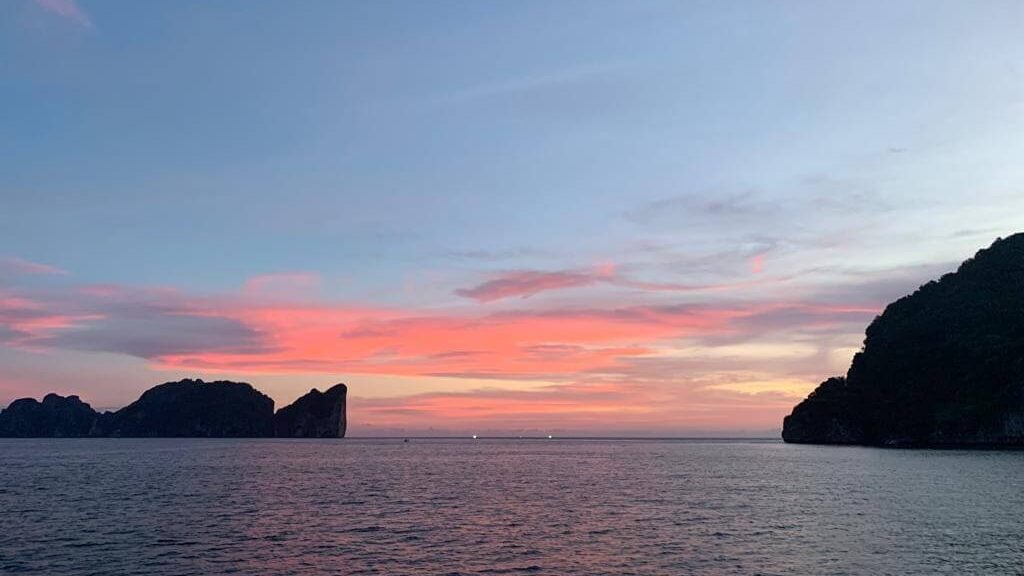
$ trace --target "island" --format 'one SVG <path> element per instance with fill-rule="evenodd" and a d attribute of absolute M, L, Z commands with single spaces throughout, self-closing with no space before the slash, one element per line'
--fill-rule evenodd
<path fill-rule="evenodd" d="M 16 400 L 0 413 L 0 437 L 185 437 L 256 438 L 275 437 L 298 438 L 344 438 L 346 431 L 347 386 L 340 383 L 323 393 L 315 389 L 275 413 L 273 400 L 247 383 L 225 381 L 207 382 L 195 378 L 160 384 L 144 392 L 138 400 L 117 411 L 99 413 L 77 396 L 46 395 L 41 402 L 28 398 Z"/>
<path fill-rule="evenodd" d="M 1024 446 L 1024 233 L 998 240 L 961 264 L 957 270 L 894 302 L 868 326 L 862 350 L 856 354 L 845 377 L 828 378 L 783 420 L 782 439 L 792 443 L 869 445 L 899 447 L 991 447 Z"/>
<path fill-rule="evenodd" d="M 274 436 L 284 438 L 322 438 L 343 437 L 346 429 L 346 402 L 347 388 L 345 384 L 338 384 L 322 393 L 314 389 L 290 405 L 283 408 L 273 416 Z"/>

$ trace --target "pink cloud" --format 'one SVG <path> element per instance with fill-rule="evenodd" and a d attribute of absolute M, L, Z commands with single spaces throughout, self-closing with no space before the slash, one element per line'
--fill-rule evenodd
<path fill-rule="evenodd" d="M 78 314 L 53 310 L 46 303 L 20 296 L 0 292 L 0 345 L 17 346 L 23 348 L 36 348 L 40 341 L 44 340 L 56 331 L 72 327 L 84 322 L 97 319 L 101 316 L 94 314 Z"/>
<path fill-rule="evenodd" d="M 259 336 L 257 342 L 229 340 L 210 349 L 161 350 L 146 357 L 164 367 L 255 373 L 309 372 L 517 379 L 566 380 L 584 373 L 615 373 L 624 368 L 626 359 L 646 357 L 682 338 L 727 342 L 740 341 L 780 330 L 801 329 L 842 331 L 871 319 L 878 309 L 795 303 L 777 303 L 736 306 L 630 306 L 609 309 L 575 308 L 476 315 L 456 313 L 424 315 L 411 311 L 328 305 L 267 305 L 221 303 L 187 312 L 191 316 L 221 320 L 225 333 L 235 338 Z"/>
<path fill-rule="evenodd" d="M 665 282 L 638 281 L 619 274 L 614 264 L 605 264 L 589 270 L 538 271 L 530 270 L 509 271 L 498 275 L 490 280 L 471 288 L 455 290 L 455 294 L 484 303 L 515 297 L 526 298 L 544 292 L 589 286 L 601 283 L 618 287 L 653 292 L 697 292 L 730 290 L 744 288 L 767 283 L 784 281 L 789 278 L 766 278 L 750 281 L 712 284 L 692 284 Z M 756 256 L 751 261 L 752 268 L 759 272 L 763 269 L 763 256 Z"/>
<path fill-rule="evenodd" d="M 513 271 L 502 274 L 495 278 L 472 288 L 455 290 L 457 295 L 476 300 L 482 303 L 513 297 L 527 298 L 541 292 L 589 285 L 606 280 L 614 274 L 614 269 L 603 266 L 590 271 Z"/>
<path fill-rule="evenodd" d="M 648 345 L 662 338 L 724 330 L 727 321 L 738 313 L 730 309 L 658 307 L 631 307 L 609 310 L 575 309 L 478 315 L 451 314 L 422 315 L 407 311 L 335 306 L 253 306 L 218 309 L 215 314 L 232 319 L 265 336 L 265 350 L 260 353 L 212 351 L 186 354 L 166 354 L 152 359 L 168 366 L 266 372 L 311 371 L 417 375 L 450 374 L 508 378 L 564 375 L 614 364 L 620 358 L 648 353 Z"/>
<path fill-rule="evenodd" d="M 550 386 L 537 390 L 486 389 L 457 393 L 432 393 L 390 398 L 351 398 L 350 417 L 355 433 L 372 434 L 376 431 L 432 428 L 440 433 L 486 433 L 491 430 L 538 435 L 552 433 L 585 434 L 589 431 L 627 435 L 646 434 L 673 436 L 712 432 L 719 430 L 735 433 L 739 427 L 760 434 L 778 427 L 780 418 L 792 408 L 795 397 L 776 393 L 746 394 L 716 389 L 699 380 L 677 377 L 672 384 L 636 384 L 619 380 L 578 383 Z M 439 425 L 448 428 L 437 431 Z"/>
<path fill-rule="evenodd" d="M 504 390 L 410 396 L 399 399 L 353 401 L 353 416 L 369 426 L 430 426 L 446 420 L 477 428 L 498 421 L 502 427 L 538 428 L 553 421 L 574 429 L 610 429 L 609 421 L 622 433 L 645 426 L 677 433 L 689 426 L 711 429 L 733 423 L 772 425 L 793 402 L 791 396 L 736 392 L 757 373 L 759 382 L 781 377 L 818 379 L 822 360 L 819 354 L 801 358 L 687 357 L 697 348 L 770 341 L 775 335 L 806 331 L 808 341 L 819 342 L 832 336 L 859 332 L 881 306 L 795 300 L 605 306 L 598 304 L 488 311 L 475 306 L 438 311 L 266 296 L 266 287 L 304 288 L 315 284 L 313 275 L 296 274 L 254 278 L 235 294 L 204 296 L 173 289 L 116 285 L 79 285 L 0 291 L 0 345 L 18 349 L 95 351 L 147 359 L 151 367 L 180 374 L 224 374 L 271 378 L 295 374 L 351 375 L 354 383 L 360 375 L 488 379 Z M 549 384 L 542 391 L 516 390 L 524 380 Z M 609 277 L 615 268 L 603 267 L 590 272 L 593 278 Z M 725 384 L 733 386 L 733 392 L 714 387 Z"/>
<path fill-rule="evenodd" d="M 34 0 L 36 4 L 49 12 L 65 18 L 85 27 L 91 27 L 92 23 L 90 18 L 75 0 Z"/>
<path fill-rule="evenodd" d="M 788 302 L 689 305 L 671 304 L 594 307 L 582 306 L 484 313 L 474 309 L 439 312 L 327 303 L 263 296 L 261 288 L 284 280 L 285 285 L 307 286 L 312 276 L 257 277 L 238 296 L 194 296 L 169 288 L 138 288 L 91 285 L 44 292 L 40 297 L 13 293 L 0 295 L 0 328 L 8 333 L 7 343 L 121 353 L 148 359 L 158 366 L 198 370 L 267 373 L 305 372 L 467 376 L 493 378 L 562 380 L 578 374 L 621 368 L 625 359 L 645 357 L 681 338 L 734 342 L 781 329 L 843 330 L 848 323 L 866 321 L 877 311 L 877 307 Z"/>
<path fill-rule="evenodd" d="M 764 269 L 765 254 L 758 254 L 750 257 L 750 269 L 753 274 L 760 274 Z"/>

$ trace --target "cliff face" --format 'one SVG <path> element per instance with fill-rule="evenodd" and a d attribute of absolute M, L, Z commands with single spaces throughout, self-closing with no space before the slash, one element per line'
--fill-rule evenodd
<path fill-rule="evenodd" d="M 255 389 L 250 384 L 222 381 L 207 383 L 200 380 L 184 380 L 162 384 L 146 391 L 137 401 L 116 412 L 103 414 L 98 422 L 99 435 L 130 437 L 265 437 L 273 435 L 273 400 Z"/>
<path fill-rule="evenodd" d="M 274 418 L 275 436 L 295 438 L 340 438 L 346 435 L 346 404 L 347 388 L 345 384 L 338 384 L 322 393 L 314 389 L 288 406 L 278 411 Z"/>
<path fill-rule="evenodd" d="M 91 434 L 99 414 L 76 396 L 63 397 L 52 393 L 44 397 L 42 402 L 29 398 L 14 401 L 0 413 L 0 437 L 83 437 Z"/>
<path fill-rule="evenodd" d="M 783 439 L 790 442 L 923 446 L 936 445 L 1024 445 L 1024 234 L 1015 234 L 979 252 L 955 271 L 892 303 L 867 328 L 863 351 L 856 355 L 845 379 L 829 379 L 798 405 L 784 421 Z"/>
<path fill-rule="evenodd" d="M 827 379 L 785 418 L 783 429 L 783 439 L 788 442 L 804 443 L 857 444 L 863 443 L 866 438 L 866 423 L 863 418 L 863 409 L 860 391 L 851 388 L 844 377 Z"/>

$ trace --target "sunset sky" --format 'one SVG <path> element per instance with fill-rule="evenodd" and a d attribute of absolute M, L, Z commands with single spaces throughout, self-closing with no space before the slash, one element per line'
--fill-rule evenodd
<path fill-rule="evenodd" d="M 887 302 L 944 273 L 997 238 L 1024 228 L 1024 2 L 1005 2 L 571 2 L 325 2 L 8 0 L 0 4 L 0 403 L 50 392 L 78 394 L 96 408 L 118 408 L 155 384 L 184 377 L 249 381 L 283 406 L 311 388 L 349 383 L 350 436 L 472 433 L 622 435 L 774 434 L 793 405 L 824 378 L 844 372 L 868 324 Z"/>

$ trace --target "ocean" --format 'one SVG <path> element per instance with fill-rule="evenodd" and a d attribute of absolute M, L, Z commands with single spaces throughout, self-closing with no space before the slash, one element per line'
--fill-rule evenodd
<path fill-rule="evenodd" d="M 61 575 L 382 574 L 492 575 L 497 574 L 594 575 L 781 574 L 1024 574 L 1024 451 L 901 450 L 788 445 L 772 440 L 443 440 L 411 439 L 277 440 L 166 439 L 0 440 L 0 573 Z"/>

